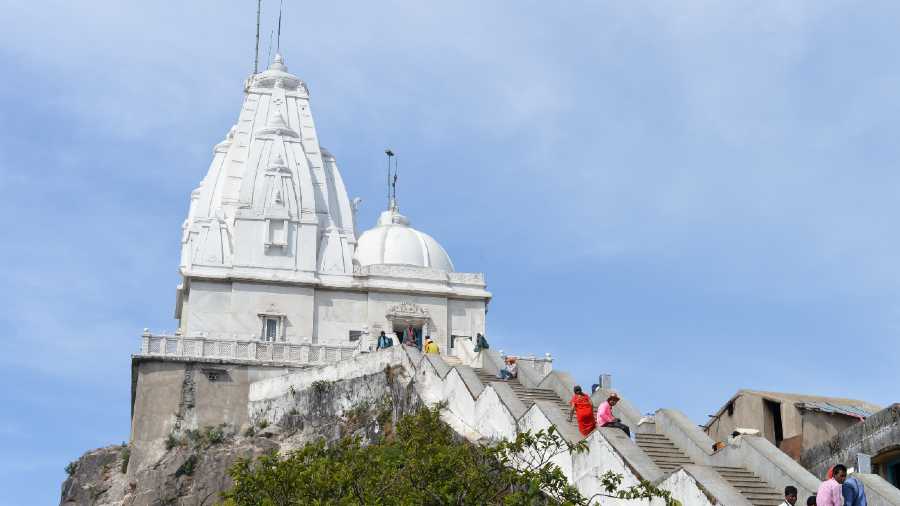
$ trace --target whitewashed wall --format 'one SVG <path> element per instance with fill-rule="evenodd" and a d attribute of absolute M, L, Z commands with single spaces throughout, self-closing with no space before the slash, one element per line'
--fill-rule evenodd
<path fill-rule="evenodd" d="M 318 343 L 323 344 L 346 345 L 352 344 L 349 340 L 349 334 L 351 330 L 362 331 L 367 324 L 367 294 L 363 292 L 348 292 L 325 290 L 315 290 L 315 313 L 316 318 L 314 335 L 318 337 Z"/>

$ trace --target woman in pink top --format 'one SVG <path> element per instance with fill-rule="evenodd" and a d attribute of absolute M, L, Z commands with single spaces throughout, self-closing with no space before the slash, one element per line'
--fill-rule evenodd
<path fill-rule="evenodd" d="M 630 436 L 630 430 L 628 426 L 622 423 L 620 419 L 612 415 L 612 409 L 620 400 L 616 393 L 611 393 L 607 399 L 599 407 L 597 413 L 597 425 L 601 427 L 612 427 L 620 429 L 624 431 L 629 438 Z"/>

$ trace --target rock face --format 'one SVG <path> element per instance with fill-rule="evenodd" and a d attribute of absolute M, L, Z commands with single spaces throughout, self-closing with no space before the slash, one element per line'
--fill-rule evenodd
<path fill-rule="evenodd" d="M 70 474 L 69 478 L 63 483 L 61 504 L 86 504 L 97 505 L 120 504 L 122 499 L 127 481 L 125 473 L 122 472 L 123 462 L 128 457 L 127 446 L 121 446 L 115 445 L 86 452 L 78 461 L 72 463 L 67 470 Z"/>
<path fill-rule="evenodd" d="M 154 455 L 142 463 L 137 455 L 132 456 L 127 446 L 116 445 L 89 451 L 71 465 L 69 478 L 63 483 L 61 505 L 124 506 L 153 506 L 172 505 L 195 506 L 216 504 L 220 499 L 220 493 L 232 486 L 228 471 L 237 459 L 253 458 L 272 451 L 289 452 L 315 440 L 332 440 L 351 435 L 368 442 L 389 432 L 400 417 L 415 410 L 421 404 L 402 369 L 387 369 L 381 373 L 333 382 L 319 382 L 279 400 L 279 409 L 266 413 L 257 413 L 252 426 L 237 428 L 225 426 L 209 427 L 172 434 L 162 443 L 166 449 L 161 457 Z"/>

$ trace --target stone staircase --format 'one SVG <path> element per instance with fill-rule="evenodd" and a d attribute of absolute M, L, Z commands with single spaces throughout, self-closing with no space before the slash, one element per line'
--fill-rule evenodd
<path fill-rule="evenodd" d="M 504 381 L 506 382 L 517 396 L 523 403 L 527 409 L 531 406 L 538 400 L 548 401 L 554 403 L 560 409 L 564 416 L 568 415 L 570 409 L 569 405 L 565 402 L 553 391 L 548 389 L 528 388 L 521 384 L 517 378 Z M 481 369 L 472 369 L 476 374 L 484 385 L 486 385 L 491 382 L 503 382 L 494 374 L 489 373 Z"/>
<path fill-rule="evenodd" d="M 653 433 L 636 433 L 636 443 L 644 452 L 664 473 L 668 474 L 673 472 L 684 465 L 693 463 L 693 461 L 671 442 L 665 435 Z"/>
<path fill-rule="evenodd" d="M 744 496 L 749 502 L 755 506 L 778 506 L 784 500 L 783 496 L 761 479 L 751 472 L 743 468 L 735 467 L 715 466 L 714 468 L 719 474 L 724 479 L 728 482 Z"/>
<path fill-rule="evenodd" d="M 463 365 L 461 359 L 455 356 L 443 355 L 441 357 L 448 366 L 453 367 Z"/>
<path fill-rule="evenodd" d="M 754 506 L 778 506 L 784 498 L 764 481 L 748 470 L 738 467 L 716 466 L 712 468 Z M 657 465 L 666 474 L 672 473 L 684 465 L 693 464 L 692 460 L 670 441 L 665 435 L 653 433 L 637 433 L 636 438 L 636 443 Z"/>

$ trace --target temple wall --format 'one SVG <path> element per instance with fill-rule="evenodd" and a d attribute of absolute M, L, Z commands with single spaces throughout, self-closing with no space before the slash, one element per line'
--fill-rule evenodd
<path fill-rule="evenodd" d="M 485 302 L 482 300 L 456 300 L 452 299 L 448 301 L 448 335 L 468 336 L 473 337 L 478 333 L 485 334 Z"/>
<path fill-rule="evenodd" d="M 315 293 L 315 332 L 318 344 L 324 344 L 346 346 L 355 344 L 349 340 L 349 331 L 363 331 L 368 324 L 367 311 L 368 298 L 366 293 L 358 292 L 323 290 L 318 289 Z"/>
<path fill-rule="evenodd" d="M 314 335 L 313 307 L 315 295 L 314 288 L 302 286 L 223 281 L 207 281 L 193 280 L 183 308 L 182 330 L 188 336 L 203 332 L 210 337 L 219 337 L 255 340 L 261 336 L 261 321 L 258 313 L 274 312 L 286 315 L 284 333 L 286 342 L 297 343 L 309 343 Z"/>
<path fill-rule="evenodd" d="M 284 314 L 284 341 L 291 343 L 312 343 L 340 346 L 351 346 L 356 343 L 350 340 L 350 331 L 361 331 L 361 349 L 367 349 L 375 344 L 375 339 L 381 330 L 391 333 L 394 327 L 388 315 L 399 304 L 411 304 L 424 311 L 428 324 L 428 332 L 445 353 L 449 352 L 449 336 L 453 334 L 471 336 L 485 330 L 485 301 L 460 299 L 406 292 L 335 290 L 296 285 L 231 281 L 192 280 L 182 310 L 181 327 L 185 336 L 203 336 L 213 338 L 259 340 L 262 332 L 261 313 Z"/>

